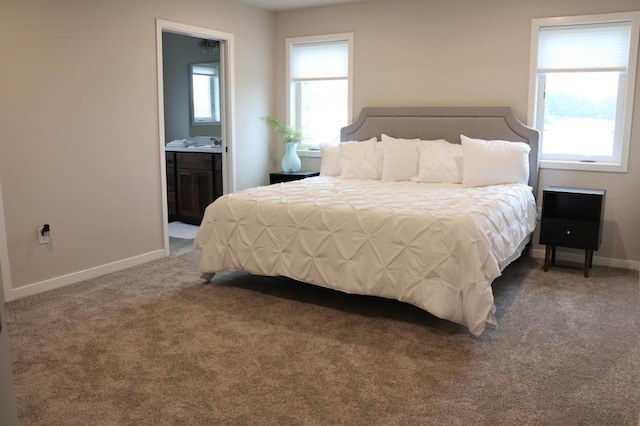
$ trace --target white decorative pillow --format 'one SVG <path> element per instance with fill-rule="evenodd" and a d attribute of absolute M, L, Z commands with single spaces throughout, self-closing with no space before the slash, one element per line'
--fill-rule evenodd
<path fill-rule="evenodd" d="M 489 141 L 480 139 L 474 139 L 461 135 L 461 139 L 463 151 L 463 185 L 469 187 L 513 183 L 528 183 L 529 175 L 529 158 L 530 146 L 525 143 L 496 140 Z"/>
<path fill-rule="evenodd" d="M 341 177 L 355 179 L 381 179 L 382 173 L 382 157 L 383 155 L 381 143 L 374 138 L 361 142 L 354 141 L 344 142 L 339 145 L 340 155 Z"/>
<path fill-rule="evenodd" d="M 431 141 L 428 143 L 421 143 L 418 148 L 419 154 L 419 158 L 418 162 L 419 168 L 419 172 L 417 178 L 413 181 L 428 183 L 462 183 L 462 164 L 463 150 L 462 145 L 451 143 L 445 140 Z"/>
<path fill-rule="evenodd" d="M 325 176 L 340 176 L 341 172 L 340 159 L 340 155 L 339 144 L 324 144 L 320 144 L 321 160 L 320 175 Z"/>
<path fill-rule="evenodd" d="M 417 146 L 420 139 L 400 139 L 391 137 L 382 133 L 383 161 L 382 181 L 408 181 L 417 174 L 418 164 L 418 151 Z"/>

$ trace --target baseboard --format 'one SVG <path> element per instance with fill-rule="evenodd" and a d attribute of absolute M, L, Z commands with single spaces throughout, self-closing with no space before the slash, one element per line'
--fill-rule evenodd
<path fill-rule="evenodd" d="M 162 249 L 125 259 L 88 269 L 30 284 L 17 288 L 11 289 L 9 293 L 5 295 L 7 301 L 29 296 L 43 292 L 97 277 L 103 275 L 121 270 L 134 266 L 165 257 L 165 251 Z"/>
<path fill-rule="evenodd" d="M 640 271 L 640 262 L 629 260 L 616 259 L 601 257 L 594 255 L 592 262 L 596 265 L 627 269 Z M 584 261 L 584 253 L 570 253 L 558 251 L 556 253 L 556 260 L 571 262 L 582 264 Z M 540 258 L 544 259 L 545 255 L 545 249 L 532 249 L 532 256 L 536 258 Z"/>
<path fill-rule="evenodd" d="M 162 249 L 92 268 L 57 277 L 43 281 L 12 289 L 9 294 L 5 294 L 6 301 L 13 300 L 72 284 L 131 267 L 165 257 L 165 251 Z M 640 271 L 640 262 L 636 261 L 606 258 L 593 255 L 593 264 L 597 265 L 627 269 L 636 270 Z M 584 261 L 584 254 L 562 252 L 558 251 L 556 255 L 557 260 L 579 263 Z M 541 249 L 532 249 L 531 253 L 534 258 L 545 258 L 545 251 Z"/>

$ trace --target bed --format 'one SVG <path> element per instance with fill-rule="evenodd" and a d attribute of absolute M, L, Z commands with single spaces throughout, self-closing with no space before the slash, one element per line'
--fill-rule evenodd
<path fill-rule="evenodd" d="M 535 199 L 538 167 L 538 132 L 523 125 L 509 107 L 424 107 L 420 108 L 364 108 L 355 123 L 341 129 L 341 146 L 323 147 L 321 176 L 246 190 L 220 197 L 207 208 L 194 244 L 200 250 L 199 269 L 203 278 L 210 280 L 217 272 L 240 269 L 256 275 L 281 276 L 349 293 L 391 298 L 417 306 L 438 317 L 464 325 L 475 335 L 480 335 L 488 324 L 496 324 L 494 302 L 491 284 L 511 262 L 520 256 L 529 242 L 536 223 Z"/>

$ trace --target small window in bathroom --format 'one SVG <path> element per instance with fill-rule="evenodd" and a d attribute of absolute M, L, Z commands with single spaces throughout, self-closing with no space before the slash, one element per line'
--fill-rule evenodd
<path fill-rule="evenodd" d="M 193 125 L 202 124 L 211 124 L 220 122 L 219 64 L 216 61 L 211 63 L 205 63 L 191 64 L 190 69 L 191 78 L 192 118 Z"/>

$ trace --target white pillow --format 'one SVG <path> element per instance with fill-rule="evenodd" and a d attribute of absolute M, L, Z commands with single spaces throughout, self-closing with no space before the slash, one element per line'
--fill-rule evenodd
<path fill-rule="evenodd" d="M 355 179 L 381 179 L 382 171 L 382 144 L 374 138 L 361 142 L 354 141 L 344 142 L 339 145 L 340 155 L 341 177 Z"/>
<path fill-rule="evenodd" d="M 463 185 L 468 187 L 475 186 L 484 186 L 497 184 L 518 183 L 528 184 L 529 174 L 529 158 L 530 146 L 525 143 L 496 140 L 489 141 L 480 139 L 474 139 L 461 135 L 461 139 L 463 151 Z"/>
<path fill-rule="evenodd" d="M 451 143 L 445 140 L 431 141 L 428 143 L 422 143 L 418 146 L 419 158 L 418 162 L 419 168 L 418 176 L 412 180 L 417 182 L 434 183 L 462 183 L 462 164 L 463 150 L 462 145 Z"/>
<path fill-rule="evenodd" d="M 418 164 L 418 151 L 417 146 L 420 139 L 400 139 L 391 137 L 382 133 L 383 159 L 382 181 L 405 181 L 409 180 L 417 174 Z"/>
<path fill-rule="evenodd" d="M 340 176 L 341 172 L 340 161 L 340 157 L 339 144 L 332 144 L 324 143 L 320 145 L 321 158 L 320 175 L 325 176 Z"/>

